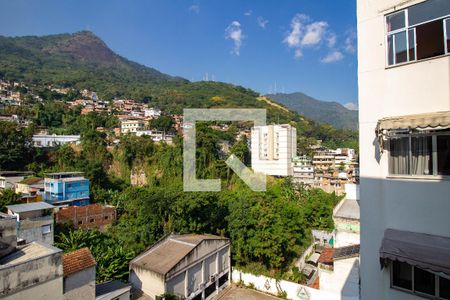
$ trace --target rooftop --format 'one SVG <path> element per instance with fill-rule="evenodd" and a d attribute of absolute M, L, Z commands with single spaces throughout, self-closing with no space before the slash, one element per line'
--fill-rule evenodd
<path fill-rule="evenodd" d="M 329 264 L 333 263 L 333 258 L 334 248 L 330 247 L 324 247 L 320 255 L 320 257 L 318 261 L 320 263 Z"/>
<path fill-rule="evenodd" d="M 63 267 L 64 277 L 70 276 L 70 275 L 88 268 L 94 267 L 97 264 L 89 249 L 87 248 L 83 248 L 64 254 L 63 259 Z"/>
<path fill-rule="evenodd" d="M 334 260 L 355 257 L 359 256 L 360 250 L 360 245 L 351 245 L 349 246 L 337 248 L 334 249 L 333 258 Z"/>
<path fill-rule="evenodd" d="M 52 254 L 62 252 L 62 250 L 52 246 L 39 242 L 33 242 L 17 248 L 17 250 L 10 254 L 4 257 L 0 261 L 0 268 L 7 267 L 28 261 L 28 260 L 32 260 Z"/>
<path fill-rule="evenodd" d="M 29 176 L 33 174 L 33 172 L 25 171 L 0 171 L 0 176 L 7 177 L 16 177 L 25 176 Z"/>
<path fill-rule="evenodd" d="M 85 173 L 81 172 L 58 172 L 54 173 L 46 173 L 45 176 L 47 178 L 59 179 L 60 178 L 74 177 L 78 176 L 79 177 L 83 175 Z"/>
<path fill-rule="evenodd" d="M 125 291 L 131 289 L 131 284 L 127 284 L 123 283 L 122 282 L 117 280 L 112 280 L 114 281 L 111 281 L 99 284 L 96 285 L 95 294 L 96 298 L 121 290 Z"/>
<path fill-rule="evenodd" d="M 29 203 L 12 205 L 8 205 L 6 206 L 8 210 L 12 211 L 14 213 L 19 213 L 33 211 L 47 209 L 51 209 L 55 208 L 54 206 L 45 202 L 35 202 L 33 203 Z"/>
<path fill-rule="evenodd" d="M 186 256 L 204 240 L 229 240 L 226 238 L 213 235 L 203 235 L 188 234 L 184 235 L 171 235 L 162 240 L 134 259 L 131 263 L 133 265 L 153 271 L 160 274 L 166 274 L 182 260 Z"/>
<path fill-rule="evenodd" d="M 352 199 L 345 199 L 342 204 L 340 208 L 338 209 L 334 215 L 334 217 L 349 219 L 359 220 L 360 218 L 360 205 L 358 200 Z"/>
<path fill-rule="evenodd" d="M 30 185 L 35 184 L 42 182 L 43 182 L 43 178 L 37 177 L 29 177 L 27 178 L 26 178 L 19 182 L 19 183 L 24 184 Z"/>

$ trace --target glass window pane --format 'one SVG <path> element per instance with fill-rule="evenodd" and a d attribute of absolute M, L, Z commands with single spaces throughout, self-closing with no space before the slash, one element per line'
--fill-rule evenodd
<path fill-rule="evenodd" d="M 415 38 L 414 29 L 410 29 L 408 32 L 409 52 L 409 61 L 413 61 L 416 59 L 415 55 L 415 51 L 416 45 Z"/>
<path fill-rule="evenodd" d="M 450 300 L 450 280 L 442 277 L 440 277 L 439 284 L 439 293 L 440 298 L 447 299 L 449 299 Z"/>
<path fill-rule="evenodd" d="M 448 53 L 450 53 L 450 19 L 447 19 L 446 22 L 446 36 L 447 34 L 446 38 L 447 52 Z"/>
<path fill-rule="evenodd" d="M 414 270 L 414 285 L 415 291 L 416 291 L 430 295 L 435 295 L 435 274 L 426 271 L 415 267 Z"/>
<path fill-rule="evenodd" d="M 437 153 L 438 171 L 438 175 L 450 175 L 450 135 L 445 135 L 447 136 L 437 136 Z"/>
<path fill-rule="evenodd" d="M 394 261 L 393 264 L 393 272 L 392 277 L 393 275 L 392 282 L 393 286 L 402 288 L 410 290 L 412 290 L 412 266 L 402 262 Z"/>
<path fill-rule="evenodd" d="M 386 17 L 387 30 L 388 32 L 400 29 L 405 27 L 405 11 L 401 11 L 387 16 Z"/>
<path fill-rule="evenodd" d="M 395 62 L 396 64 L 406 62 L 407 60 L 407 46 L 406 35 L 406 31 L 404 31 L 399 33 L 395 34 Z"/>
<path fill-rule="evenodd" d="M 444 45 L 443 20 L 440 20 L 428 23 L 416 27 L 417 60 L 423 59 L 436 56 L 443 55 L 445 50 Z"/>
<path fill-rule="evenodd" d="M 389 168 L 390 174 L 406 175 L 409 174 L 409 140 L 408 136 L 403 138 L 396 138 L 390 139 L 389 144 L 390 149 L 389 158 Z"/>
<path fill-rule="evenodd" d="M 389 35 L 391 36 L 388 36 L 388 65 L 393 65 L 394 63 L 394 48 L 393 46 L 394 44 L 393 39 L 394 41 L 393 35 Z"/>
<path fill-rule="evenodd" d="M 424 22 L 445 16 L 450 14 L 450 6 L 448 0 L 429 0 L 413 6 L 408 8 L 408 14 L 409 26 Z"/>
<path fill-rule="evenodd" d="M 411 152 L 412 156 L 411 163 L 412 163 L 411 168 L 411 173 L 415 175 L 433 175 L 432 150 L 432 140 L 431 136 L 426 137 L 411 137 Z"/>

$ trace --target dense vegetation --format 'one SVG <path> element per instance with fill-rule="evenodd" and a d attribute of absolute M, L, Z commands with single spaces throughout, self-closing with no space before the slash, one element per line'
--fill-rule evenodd
<path fill-rule="evenodd" d="M 44 152 L 24 144 L 23 146 L 32 158 L 24 168 L 40 174 L 50 171 L 66 171 L 75 170 L 84 171 L 92 182 L 91 197 L 93 202 L 113 204 L 117 207 L 119 218 L 104 234 L 94 230 L 74 230 L 66 226 L 59 226 L 55 244 L 66 252 L 83 247 L 89 247 L 97 260 L 98 282 L 113 279 L 127 280 L 128 265 L 130 259 L 170 232 L 191 233 L 210 233 L 230 237 L 233 242 L 233 260 L 235 265 L 253 272 L 275 275 L 294 280 L 301 280 L 300 276 L 295 278 L 290 271 L 293 262 L 310 242 L 310 228 L 333 229 L 332 211 L 339 198 L 318 190 L 307 191 L 293 186 L 289 179 L 270 179 L 267 192 L 253 192 L 228 169 L 221 156 L 218 145 L 223 139 L 231 140 L 227 134 L 213 129 L 205 124 L 200 124 L 197 137 L 199 145 L 197 154 L 200 178 L 222 178 L 223 192 L 195 193 L 182 192 L 182 139 L 176 139 L 174 145 L 156 144 L 147 137 L 126 136 L 120 137 L 120 144 L 108 149 L 105 134 L 94 130 L 97 118 L 88 115 L 78 118 L 83 129 L 81 146 L 64 146 Z M 142 187 L 130 186 L 130 173 L 143 169 L 148 183 Z M 249 155 L 245 140 L 234 142 L 231 151 L 248 162 Z M 10 127 L 10 137 L 25 135 L 26 129 Z M 16 143 L 22 143 L 19 138 Z"/>

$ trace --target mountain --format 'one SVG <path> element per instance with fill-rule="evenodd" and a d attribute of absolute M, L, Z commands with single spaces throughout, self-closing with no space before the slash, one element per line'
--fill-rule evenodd
<path fill-rule="evenodd" d="M 43 36 L 8 37 L 0 36 L 0 77 L 9 78 L 40 84 L 51 84 L 81 88 L 91 88 L 95 87 L 100 91 L 109 91 L 107 96 L 116 96 L 109 93 L 116 93 L 120 94 L 120 90 L 127 90 L 126 85 L 157 84 L 170 81 L 184 82 L 184 79 L 172 77 L 153 69 L 128 60 L 116 54 L 99 38 L 90 31 L 82 31 L 72 34 L 63 34 Z M 110 89 L 116 84 L 116 89 Z"/>
<path fill-rule="evenodd" d="M 318 100 L 305 94 L 298 92 L 295 93 L 285 94 L 284 93 L 270 94 L 266 96 L 305 116 L 315 121 L 332 125 L 338 128 L 349 129 L 358 129 L 358 112 L 354 110 L 350 110 L 336 102 L 330 102 Z"/>

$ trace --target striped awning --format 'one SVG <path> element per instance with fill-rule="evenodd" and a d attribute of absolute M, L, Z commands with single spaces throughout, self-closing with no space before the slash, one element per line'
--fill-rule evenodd
<path fill-rule="evenodd" d="M 419 114 L 402 116 L 390 117 L 384 118 L 378 121 L 377 128 L 377 132 L 381 132 L 385 130 L 410 129 L 441 129 L 450 128 L 450 111 L 445 111 L 443 112 L 439 112 Z"/>
<path fill-rule="evenodd" d="M 420 114 L 408 115 L 391 117 L 387 117 L 379 120 L 376 127 L 375 132 L 378 139 L 380 153 L 383 153 L 384 147 L 384 139 L 386 139 L 388 132 L 394 130 L 433 130 L 446 129 L 450 128 L 450 111 L 443 111 L 441 112 L 426 113 Z"/>

